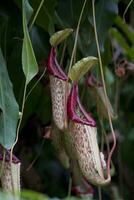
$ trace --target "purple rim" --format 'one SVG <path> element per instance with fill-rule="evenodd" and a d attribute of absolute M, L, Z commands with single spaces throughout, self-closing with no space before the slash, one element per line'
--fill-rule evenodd
<path fill-rule="evenodd" d="M 49 57 L 48 58 L 47 65 L 47 69 L 50 74 L 58 78 L 66 81 L 67 80 L 67 76 L 66 75 L 62 70 L 59 65 L 57 61 L 56 54 L 56 48 L 54 47 L 52 47 L 50 53 Z"/>
<path fill-rule="evenodd" d="M 90 73 L 88 76 L 86 81 L 88 86 L 91 87 L 103 87 L 103 85 L 99 80 L 98 82 L 94 75 Z"/>
<path fill-rule="evenodd" d="M 6 153 L 5 154 L 5 162 L 10 162 L 10 151 L 5 149 Z M 16 164 L 20 163 L 20 161 L 17 157 L 13 155 L 12 158 L 12 163 Z M 4 149 L 1 145 L 0 147 L 0 161 L 3 161 L 3 151 Z"/>
<path fill-rule="evenodd" d="M 76 122 L 79 123 L 87 125 L 94 127 L 96 127 L 96 123 L 94 119 L 92 117 L 91 113 L 88 113 L 82 105 L 79 98 L 78 93 L 78 87 L 77 83 L 74 83 L 71 90 L 70 94 L 68 98 L 67 106 L 67 110 L 68 116 L 71 120 Z M 85 119 L 81 119 L 78 115 L 75 110 L 77 107 L 78 106 L 79 108 L 81 113 L 84 115 Z"/>

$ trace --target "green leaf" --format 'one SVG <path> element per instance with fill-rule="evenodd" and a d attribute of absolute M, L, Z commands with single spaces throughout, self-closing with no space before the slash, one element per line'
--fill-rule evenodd
<path fill-rule="evenodd" d="M 125 54 L 129 56 L 133 61 L 134 57 L 134 49 L 129 46 L 125 39 L 122 35 L 117 29 L 113 28 L 110 30 L 110 32 L 113 38 L 115 38 L 119 44 L 123 49 Z"/>
<path fill-rule="evenodd" d="M 70 70 L 69 73 L 69 78 L 73 81 L 77 81 L 89 71 L 91 67 L 97 63 L 98 59 L 95 57 L 87 57 L 82 59 L 76 63 L 75 64 Z"/>
<path fill-rule="evenodd" d="M 118 16 L 115 21 L 115 23 L 125 34 L 133 45 L 134 45 L 134 34 L 132 28 L 131 28 L 121 19 L 122 18 Z"/>
<path fill-rule="evenodd" d="M 4 147 L 9 149 L 13 145 L 15 138 L 16 134 L 16 130 L 17 124 L 19 117 L 19 108 L 14 96 L 12 85 L 11 81 L 10 81 L 6 66 L 5 60 L 4 60 L 1 49 L 0 50 L 0 142 Z"/>
<path fill-rule="evenodd" d="M 29 3 L 28 0 L 24 0 L 25 6 L 24 4 L 25 8 L 24 6 L 26 19 L 27 24 L 28 24 L 31 18 L 33 13 L 33 9 Z"/>
<path fill-rule="evenodd" d="M 38 67 L 34 53 L 31 42 L 27 26 L 27 20 L 26 13 L 27 7 L 28 3 L 27 5 L 27 0 L 24 0 L 22 1 L 23 5 L 22 3 L 23 13 L 23 29 L 24 35 L 22 51 L 22 65 L 23 69 L 26 79 L 26 80 L 27 85 L 38 72 Z"/>
<path fill-rule="evenodd" d="M 56 46 L 66 39 L 73 31 L 73 29 L 67 28 L 66 29 L 59 31 L 53 34 L 50 38 L 50 43 L 52 46 Z"/>
<path fill-rule="evenodd" d="M 44 195 L 41 193 L 40 193 L 33 191 L 27 190 L 23 190 L 21 194 L 21 197 L 28 200 L 49 200 L 49 198 Z"/>

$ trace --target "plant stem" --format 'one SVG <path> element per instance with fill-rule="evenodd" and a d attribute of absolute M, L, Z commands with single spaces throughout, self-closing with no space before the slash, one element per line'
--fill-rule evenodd
<path fill-rule="evenodd" d="M 105 81 L 104 77 L 103 66 L 101 56 L 99 44 L 97 30 L 96 24 L 95 9 L 94 0 L 92 0 L 92 4 L 93 18 L 94 29 L 95 37 L 97 48 L 98 55 L 99 59 L 99 63 L 101 75 L 103 85 L 104 89 L 104 91 L 106 102 L 108 102 L 107 99 L 108 99 L 108 95 L 107 94 Z M 107 107 L 106 105 L 107 108 L 109 123 L 113 139 L 113 145 L 108 157 L 107 166 L 107 174 L 109 178 L 110 175 L 110 168 L 111 158 L 116 146 L 116 139 L 113 127 L 112 120 L 111 118 L 109 108 L 107 103 Z"/>
<path fill-rule="evenodd" d="M 29 26 L 29 31 L 31 31 L 33 25 L 39 13 L 42 6 L 44 2 L 44 0 L 41 0 L 41 1 L 35 13 L 31 22 Z"/>
<path fill-rule="evenodd" d="M 24 109 L 25 102 L 28 97 L 31 93 L 32 91 L 36 86 L 42 77 L 43 77 L 44 73 L 40 78 L 35 84 L 28 94 L 26 98 L 26 93 L 28 82 L 27 84 L 27 79 L 26 77 L 24 88 L 22 103 L 21 112 L 21 116 L 18 122 L 18 124 L 16 132 L 16 136 L 15 141 L 12 146 L 10 152 L 10 160 L 11 170 L 12 172 L 12 165 L 13 151 L 15 146 L 18 141 L 19 133 L 23 117 Z M 37 11 L 36 11 L 32 21 L 31 22 L 30 26 L 29 27 L 29 31 L 30 31 L 35 21 L 44 2 L 44 0 L 42 0 L 40 3 L 38 9 L 37 7 Z M 13 187 L 13 179 L 12 174 L 11 172 L 11 176 L 12 185 Z M 16 192 L 14 191 L 13 191 L 14 193 Z M 44 72 L 45 74 L 45 69 Z"/>
<path fill-rule="evenodd" d="M 85 0 L 82 7 L 80 15 L 78 22 L 76 31 L 75 40 L 73 48 L 70 62 L 68 72 L 68 75 L 69 73 L 74 59 L 74 57 L 76 50 L 77 43 L 79 30 L 80 25 L 82 17 L 84 10 L 87 0 Z M 68 77 L 66 83 L 66 91 L 67 91 L 68 86 L 68 82 L 69 76 Z M 65 101 L 67 104 L 67 93 L 66 93 L 65 97 Z M 67 114 L 66 115 L 67 117 Z"/>
<path fill-rule="evenodd" d="M 127 6 L 123 14 L 123 19 L 125 23 L 125 16 L 129 8 L 133 2 L 133 0 L 130 0 L 130 1 Z"/>
<path fill-rule="evenodd" d="M 85 0 L 82 7 L 80 15 L 77 26 L 76 32 L 74 45 L 71 57 L 69 68 L 68 72 L 68 74 L 70 70 L 73 62 L 74 56 L 76 50 L 78 37 L 79 30 L 82 17 L 84 10 L 87 0 Z"/>
<path fill-rule="evenodd" d="M 21 116 L 18 123 L 16 134 L 16 138 L 14 143 L 11 148 L 10 157 L 10 162 L 12 162 L 12 156 L 14 147 L 16 144 L 18 140 L 18 137 L 21 124 L 22 120 L 23 113 L 24 111 L 24 107 L 26 94 L 27 82 L 25 82 L 24 90 L 22 104 L 21 112 Z"/>
<path fill-rule="evenodd" d="M 27 81 L 25 81 L 24 91 L 23 96 L 22 105 L 21 112 L 21 116 L 18 123 L 16 134 L 16 138 L 14 143 L 11 148 L 10 155 L 10 160 L 11 170 L 12 172 L 12 163 L 13 151 L 16 144 L 18 140 L 20 127 L 21 125 L 23 115 L 24 109 L 25 100 L 26 94 L 27 85 Z M 11 176 L 12 185 L 13 187 L 13 179 L 12 174 L 11 172 Z M 15 191 L 13 191 L 14 193 L 15 195 Z"/>
<path fill-rule="evenodd" d="M 14 143 L 11 148 L 10 157 L 10 163 L 12 163 L 12 158 L 13 150 L 18 140 L 19 132 L 23 116 L 24 110 L 25 101 L 26 101 L 28 97 L 31 93 L 33 89 L 34 89 L 41 79 L 45 73 L 46 70 L 44 70 L 43 74 L 41 76 L 37 81 L 30 91 L 27 95 L 26 97 L 27 84 L 28 86 L 27 81 L 27 79 L 26 79 L 24 87 L 23 97 L 22 101 L 21 116 L 18 123 L 16 134 L 16 138 Z M 37 15 L 38 15 L 41 8 L 44 2 L 44 0 L 41 0 L 41 1 L 38 8 L 37 9 L 37 10 L 29 27 L 29 29 L 30 31 L 37 17 Z"/>
<path fill-rule="evenodd" d="M 105 128 L 104 127 L 103 121 L 104 120 L 100 119 L 100 123 L 102 131 L 102 132 L 103 137 L 105 137 L 106 144 L 108 153 L 109 155 L 110 149 L 110 148 L 107 137 Z"/>
<path fill-rule="evenodd" d="M 99 200 L 102 200 L 102 193 L 101 188 L 102 187 L 98 186 L 98 194 Z"/>
<path fill-rule="evenodd" d="M 72 182 L 72 178 L 70 174 L 69 181 L 68 194 L 67 196 L 70 197 L 71 196 L 71 192 Z"/>
<path fill-rule="evenodd" d="M 28 98 L 34 89 L 43 77 L 45 75 L 46 69 L 45 67 L 45 69 L 40 77 L 35 83 L 26 96 L 25 101 L 26 102 Z"/>

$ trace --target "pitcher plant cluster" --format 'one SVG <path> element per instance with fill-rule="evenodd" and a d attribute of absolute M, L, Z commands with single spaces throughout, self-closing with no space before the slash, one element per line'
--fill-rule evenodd
<path fill-rule="evenodd" d="M 85 85 L 88 86 L 90 93 L 91 91 L 92 100 L 96 103 L 96 107 L 98 112 L 98 116 L 102 118 L 108 119 L 107 109 L 107 105 L 112 119 L 116 117 L 114 113 L 111 105 L 108 98 L 105 98 L 104 89 L 103 84 L 96 79 L 91 70 L 91 68 L 97 64 L 98 58 L 90 56 L 82 59 L 74 64 L 69 71 L 67 75 L 58 63 L 57 58 L 58 45 L 72 33 L 72 29 L 65 29 L 65 30 L 57 32 L 50 38 L 51 48 L 47 63 L 47 70 L 49 75 L 50 83 L 52 106 L 53 121 L 51 134 L 52 144 L 54 145 L 57 157 L 64 167 L 71 170 L 72 174 L 72 178 L 74 181 L 73 185 L 72 190 L 76 192 L 78 196 L 83 196 L 81 195 L 86 194 L 93 195 L 93 188 L 91 189 L 90 183 L 97 186 L 101 186 L 105 185 L 109 183 L 111 179 L 110 170 L 110 161 L 105 162 L 104 154 L 100 152 L 98 143 L 97 138 L 97 126 L 96 122 L 91 113 L 87 111 L 85 107 L 81 103 L 79 95 L 79 81 L 81 78 L 85 79 Z M 79 188 L 81 184 L 83 188 L 82 191 Z M 78 174 L 77 178 L 73 178 Z"/>

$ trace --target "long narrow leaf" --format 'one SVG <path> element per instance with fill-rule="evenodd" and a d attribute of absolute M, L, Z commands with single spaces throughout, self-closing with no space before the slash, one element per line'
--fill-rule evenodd
<path fill-rule="evenodd" d="M 132 28 L 128 27 L 130 26 L 125 23 L 124 22 L 121 18 L 121 17 L 118 16 L 115 21 L 115 23 L 125 34 L 128 38 L 130 42 L 134 45 L 134 34 Z"/>
<path fill-rule="evenodd" d="M 6 148 L 11 148 L 14 142 L 16 133 L 16 129 L 19 116 L 19 108 L 14 96 L 12 85 L 11 81 L 10 81 L 6 67 L 6 64 L 2 54 L 1 49 L 0 50 L 0 143 Z"/>
<path fill-rule="evenodd" d="M 27 19 L 26 12 L 28 3 L 27 0 L 23 0 L 22 2 L 23 14 L 23 29 L 24 35 L 22 51 L 22 65 L 23 69 L 26 79 L 26 80 L 27 85 L 38 72 L 38 67 L 36 59 L 34 53 L 30 38 L 27 25 Z"/>
<path fill-rule="evenodd" d="M 134 49 L 128 45 L 128 44 L 125 39 L 122 35 L 117 29 L 113 28 L 112 28 L 110 32 L 113 38 L 115 38 L 120 45 L 123 49 L 125 54 L 129 56 L 133 61 L 134 59 Z"/>

